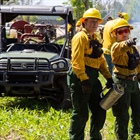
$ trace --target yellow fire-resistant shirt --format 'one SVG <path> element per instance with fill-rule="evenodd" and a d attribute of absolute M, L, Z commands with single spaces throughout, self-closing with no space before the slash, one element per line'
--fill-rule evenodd
<path fill-rule="evenodd" d="M 111 35 L 111 31 L 113 26 L 115 22 L 115 18 L 114 20 L 111 20 L 106 23 L 104 27 L 103 36 L 103 48 L 104 54 L 112 55 L 111 54 L 111 46 L 114 45 L 112 44 L 116 42 L 116 38 L 115 37 Z"/>
<path fill-rule="evenodd" d="M 123 42 L 117 42 L 112 45 L 111 50 L 111 54 L 112 62 L 115 64 L 125 66 L 127 67 L 128 65 L 128 58 L 127 51 L 130 51 L 128 52 L 133 53 L 133 51 L 132 47 L 127 46 L 125 43 L 125 41 L 121 41 Z M 122 68 L 118 66 L 114 66 L 113 71 L 114 73 L 123 75 L 128 76 L 132 74 L 138 74 L 138 67 L 133 70 L 129 70 L 128 68 Z"/>
<path fill-rule="evenodd" d="M 85 65 L 86 65 L 93 68 L 98 69 L 101 73 L 106 79 L 111 78 L 111 74 L 110 74 L 108 69 L 107 66 L 105 59 L 103 55 L 99 58 L 90 58 L 84 55 L 87 54 L 91 54 L 92 52 L 92 48 L 90 48 L 90 42 L 86 33 L 87 31 L 83 28 L 84 31 L 79 31 L 81 32 L 76 33 L 72 40 L 72 57 L 71 62 L 73 71 L 74 71 L 78 78 L 82 81 L 88 79 L 89 79 L 85 71 Z M 97 38 L 96 37 L 95 33 L 91 38 L 93 39 Z"/>

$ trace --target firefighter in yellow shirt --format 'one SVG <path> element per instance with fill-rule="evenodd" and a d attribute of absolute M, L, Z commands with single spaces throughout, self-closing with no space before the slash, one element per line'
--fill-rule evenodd
<path fill-rule="evenodd" d="M 86 123 L 88 120 L 89 114 L 89 110 L 91 111 L 91 115 L 90 119 L 91 123 L 90 128 L 90 138 L 91 140 L 95 140 L 96 139 L 101 140 L 102 138 L 100 131 L 102 128 L 104 124 L 106 116 L 106 111 L 101 108 L 99 104 L 99 103 L 101 99 L 100 94 L 102 90 L 102 86 L 101 83 L 98 78 L 99 76 L 99 72 L 104 76 L 107 81 L 106 86 L 107 88 L 111 88 L 112 86 L 113 81 L 110 74 L 105 60 L 103 55 L 102 46 L 97 39 L 95 32 L 99 24 L 103 22 L 101 18 L 100 12 L 96 9 L 95 8 L 91 8 L 84 12 L 82 19 L 81 17 L 82 27 L 83 25 L 82 31 L 76 33 L 72 40 L 72 53 L 71 58 L 72 56 L 71 63 L 72 67 L 69 73 L 69 78 L 70 88 L 72 100 L 73 109 L 71 118 L 69 135 L 70 133 L 70 140 L 84 140 L 84 131 Z"/>
<path fill-rule="evenodd" d="M 136 139 L 140 139 L 140 103 L 139 105 L 140 99 L 140 91 L 138 85 L 138 77 L 137 77 L 140 73 L 140 68 L 139 70 L 140 64 L 140 55 L 138 50 L 136 46 L 136 38 L 134 38 L 130 39 L 129 37 L 131 30 L 134 28 L 130 25 L 128 23 L 125 19 L 116 19 L 116 23 L 113 25 L 112 32 L 113 36 L 115 37 L 117 41 L 115 42 L 111 48 L 111 56 L 114 66 L 113 70 L 114 80 L 115 83 L 119 83 L 124 86 L 124 93 L 121 97 L 115 104 L 112 108 L 113 114 L 115 117 L 115 132 L 117 139 L 118 140 L 128 140 L 128 130 L 129 116 L 131 116 L 131 121 L 132 127 L 131 134 L 131 138 L 134 139 L 135 135 L 139 135 Z M 129 115 L 129 107 L 131 107 L 131 115 Z"/>
<path fill-rule="evenodd" d="M 99 25 L 99 27 L 97 28 L 99 28 L 97 32 L 96 30 L 96 34 L 101 44 L 102 42 L 103 44 L 103 37 L 104 25 Z M 106 21 L 114 20 L 112 19 L 114 18 L 110 16 L 108 17 L 107 17 Z"/>
<path fill-rule="evenodd" d="M 111 58 L 111 54 L 110 56 L 111 52 L 111 48 L 112 44 L 116 41 L 116 38 L 113 36 L 111 34 L 112 27 L 115 23 L 115 21 L 116 19 L 108 21 L 107 22 L 104 26 L 103 37 L 103 47 L 104 55 L 106 59 L 110 73 L 112 74 L 112 69 L 114 65 L 113 64 Z M 122 13 L 118 12 L 118 16 L 119 18 L 123 18 L 127 20 L 128 21 L 130 17 L 129 16 L 128 14 L 124 12 Z"/>

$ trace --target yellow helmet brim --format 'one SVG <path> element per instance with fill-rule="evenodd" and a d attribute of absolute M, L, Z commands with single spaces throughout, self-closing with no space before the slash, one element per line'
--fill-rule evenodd
<path fill-rule="evenodd" d="M 85 20 L 86 19 L 88 18 L 80 18 L 80 22 L 83 23 Z M 104 22 L 104 20 L 103 19 L 99 19 L 99 25 L 100 24 Z M 94 18 L 92 17 L 87 17 L 90 18 Z M 94 19 L 98 19 L 99 18 L 96 18 Z"/>

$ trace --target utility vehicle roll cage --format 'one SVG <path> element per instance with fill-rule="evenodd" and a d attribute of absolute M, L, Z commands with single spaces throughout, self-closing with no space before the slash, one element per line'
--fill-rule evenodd
<path fill-rule="evenodd" d="M 21 5 L 13 5 L 9 6 L 5 5 L 1 5 L 0 8 L 0 31 L 0 51 L 1 53 L 4 49 L 2 47 L 2 40 L 4 35 L 5 37 L 5 33 L 3 33 L 2 28 L 6 23 L 11 21 L 19 15 L 36 15 L 41 16 L 39 15 L 50 16 L 59 16 L 65 20 L 65 26 L 66 24 L 65 31 L 66 35 L 65 37 L 65 41 L 63 45 L 66 46 L 66 45 L 68 41 L 68 24 L 70 24 L 72 28 L 75 28 L 75 22 L 73 18 L 73 12 L 71 7 L 59 6 L 51 6 L 33 5 L 29 6 Z M 75 30 L 71 30 L 71 33 L 73 37 L 74 31 Z"/>

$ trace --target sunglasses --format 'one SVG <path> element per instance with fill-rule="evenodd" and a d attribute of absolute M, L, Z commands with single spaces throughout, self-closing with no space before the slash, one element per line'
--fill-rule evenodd
<path fill-rule="evenodd" d="M 125 30 L 120 30 L 116 32 L 120 35 L 124 33 L 129 33 L 129 29 L 123 29 Z"/>

